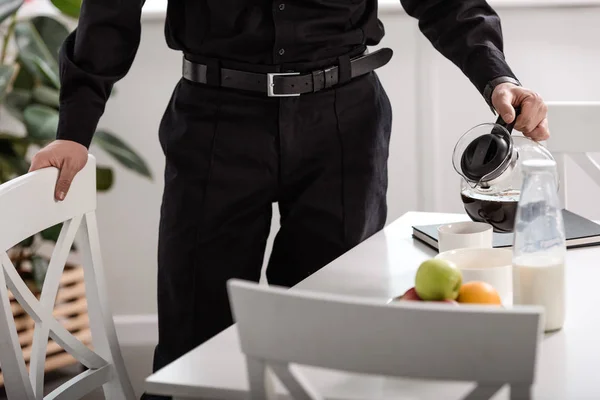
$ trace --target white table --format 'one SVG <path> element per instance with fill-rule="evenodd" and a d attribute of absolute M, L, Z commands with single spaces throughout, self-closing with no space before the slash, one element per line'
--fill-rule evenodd
<path fill-rule="evenodd" d="M 569 249 L 567 259 L 567 317 L 564 329 L 554 334 L 546 336 L 541 346 L 536 383 L 534 387 L 534 399 L 571 400 L 600 399 L 600 373 L 597 366 L 600 355 L 600 311 L 600 248 Z M 391 224 L 383 231 L 369 239 L 299 284 L 295 288 L 375 298 L 385 301 L 402 293 L 413 285 L 414 273 L 421 262 L 434 256 L 435 252 L 411 237 L 413 225 L 451 222 L 465 219 L 464 215 L 421 213 L 410 212 Z M 248 387 L 244 358 L 239 346 L 236 327 L 233 326 L 148 378 L 145 387 L 151 393 L 169 395 L 181 398 L 222 399 L 246 399 Z M 366 376 L 313 368 L 301 367 L 308 380 L 328 399 L 376 399 L 446 400 L 462 398 L 473 386 L 467 383 L 434 382 Z M 508 391 L 503 388 L 493 399 L 508 399 Z M 277 390 L 284 399 L 286 390 L 277 383 Z"/>

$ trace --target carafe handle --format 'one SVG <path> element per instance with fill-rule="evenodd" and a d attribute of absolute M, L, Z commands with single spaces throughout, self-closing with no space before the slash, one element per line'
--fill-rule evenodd
<path fill-rule="evenodd" d="M 495 123 L 503 127 L 511 134 L 517 119 L 521 112 L 521 108 L 519 107 L 515 107 L 515 118 L 512 123 L 508 124 L 503 120 L 501 116 L 500 115 Z"/>

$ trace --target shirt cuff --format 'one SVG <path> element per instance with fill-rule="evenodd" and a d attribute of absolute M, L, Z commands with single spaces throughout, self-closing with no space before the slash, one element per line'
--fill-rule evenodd
<path fill-rule="evenodd" d="M 99 114 L 80 103 L 62 103 L 59 108 L 59 122 L 56 140 L 70 140 L 81 144 L 87 148 L 90 147 L 99 119 Z"/>
<path fill-rule="evenodd" d="M 506 76 L 502 76 L 494 79 L 487 84 L 483 92 L 483 96 L 485 100 L 491 109 L 494 114 L 496 114 L 494 107 L 492 103 L 492 95 L 495 88 L 499 85 L 503 83 L 511 83 L 517 86 L 521 86 L 521 83 L 517 79 L 510 77 Z"/>

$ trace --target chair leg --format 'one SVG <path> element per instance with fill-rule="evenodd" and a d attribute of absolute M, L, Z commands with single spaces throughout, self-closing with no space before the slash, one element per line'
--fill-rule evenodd
<path fill-rule="evenodd" d="M 270 362 L 269 365 L 273 370 L 276 375 L 287 389 L 294 400 L 324 400 L 310 384 L 300 372 L 292 369 L 289 363 Z"/>
<path fill-rule="evenodd" d="M 489 400 L 497 392 L 501 389 L 503 385 L 499 384 L 489 385 L 478 384 L 463 400 Z"/>
<path fill-rule="evenodd" d="M 511 385 L 510 388 L 510 400 L 529 400 L 533 397 L 531 395 L 532 387 L 529 385 Z"/>
<path fill-rule="evenodd" d="M 266 364 L 264 360 L 260 360 L 252 357 L 247 356 L 246 360 L 248 375 L 250 390 L 250 399 L 255 400 L 275 399 L 273 388 L 272 376 L 268 373 Z"/>
<path fill-rule="evenodd" d="M 135 394 L 127 373 L 119 345 L 116 330 L 110 309 L 104 278 L 104 273 L 100 250 L 96 219 L 94 213 L 87 213 L 82 224 L 80 247 L 83 255 L 84 267 L 84 276 L 90 324 L 94 349 L 113 365 L 114 371 L 113 378 L 103 387 L 107 399 L 118 399 L 135 400 Z"/>
<path fill-rule="evenodd" d="M 13 399 L 33 400 L 35 397 L 32 385 L 31 385 L 20 345 L 8 296 L 8 292 L 4 275 L 4 268 L 0 261 L 0 331 L 2 334 L 0 337 L 0 356 L 5 383 L 4 384 L 8 398 Z"/>

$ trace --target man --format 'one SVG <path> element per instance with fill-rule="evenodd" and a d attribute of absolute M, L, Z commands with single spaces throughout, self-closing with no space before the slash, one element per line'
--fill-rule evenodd
<path fill-rule="evenodd" d="M 160 226 L 158 280 L 159 342 L 155 352 L 154 370 L 159 369 L 232 324 L 225 284 L 231 277 L 258 281 L 271 219 L 271 204 L 278 201 L 282 222 L 266 272 L 270 284 L 292 286 L 379 230 L 386 220 L 387 162 L 391 125 L 391 106 L 374 71 L 389 61 L 390 51 L 365 54 L 366 46 L 378 44 L 385 32 L 377 17 L 377 0 L 169 0 L 165 33 L 169 46 L 185 54 L 183 77 L 176 87 L 161 122 L 159 136 L 166 158 L 165 184 Z M 128 73 L 140 41 L 140 17 L 143 0 L 84 0 L 78 29 L 69 36 L 61 50 L 61 109 L 57 139 L 33 158 L 32 170 L 50 166 L 61 168 L 55 195 L 59 201 L 67 195 L 70 182 L 86 161 L 88 148 L 113 84 Z M 523 109 L 515 128 L 538 140 L 548 138 L 545 104 L 535 92 L 522 88 L 504 58 L 500 19 L 484 0 L 402 0 L 402 4 L 436 48 L 463 71 L 487 101 L 509 123 L 515 118 L 514 105 Z M 140 102 L 149 94 L 140 92 Z"/>

